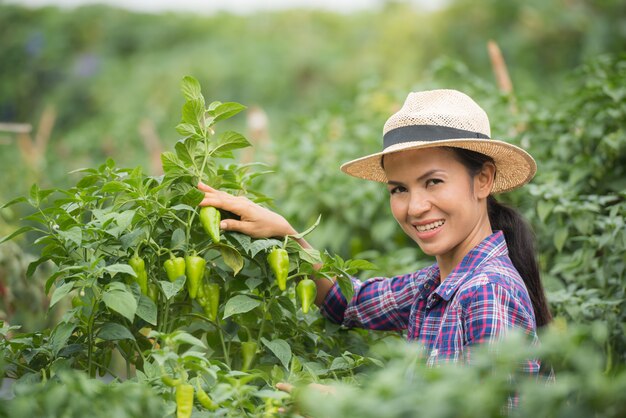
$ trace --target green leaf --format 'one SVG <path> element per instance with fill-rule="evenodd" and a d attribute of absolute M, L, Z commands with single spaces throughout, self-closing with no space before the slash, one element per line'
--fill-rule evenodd
<path fill-rule="evenodd" d="M 186 204 L 190 206 L 196 207 L 204 198 L 205 194 L 198 189 L 196 188 L 192 188 L 182 197 L 182 201 Z"/>
<path fill-rule="evenodd" d="M 242 269 L 244 264 L 244 260 L 240 253 L 235 248 L 225 245 L 220 245 L 219 249 L 223 260 L 227 266 L 228 266 L 233 270 L 233 274 L 236 276 L 241 269 Z"/>
<path fill-rule="evenodd" d="M 147 236 L 149 230 L 147 226 L 142 228 L 132 229 L 129 233 L 122 235 L 119 239 L 123 249 L 126 250 L 129 248 L 133 248 L 137 246 L 141 240 L 143 240 L 145 236 Z"/>
<path fill-rule="evenodd" d="M 137 308 L 136 315 L 140 318 L 149 323 L 153 325 L 157 325 L 157 306 L 148 296 L 141 294 Z"/>
<path fill-rule="evenodd" d="M 185 343 L 190 345 L 193 346 L 204 348 L 206 348 L 206 345 L 200 340 L 187 332 L 181 331 L 182 332 L 178 332 L 175 336 L 173 336 L 172 340 L 177 343 Z"/>
<path fill-rule="evenodd" d="M 236 314 L 246 313 L 252 310 L 261 305 L 261 301 L 257 300 L 245 295 L 237 295 L 227 301 L 224 310 L 224 319 Z"/>
<path fill-rule="evenodd" d="M 68 282 L 56 288 L 51 296 L 50 305 L 49 304 L 50 309 L 52 307 L 72 290 L 74 286 L 74 282 Z"/>
<path fill-rule="evenodd" d="M 82 244 L 82 231 L 80 227 L 75 226 L 65 231 L 59 230 L 58 233 L 66 242 L 71 242 L 75 243 L 79 248 Z"/>
<path fill-rule="evenodd" d="M 131 332 L 127 328 L 120 324 L 111 322 L 107 322 L 100 329 L 98 333 L 98 338 L 105 340 L 112 341 L 129 339 L 130 340 L 135 340 L 135 338 Z"/>
<path fill-rule="evenodd" d="M 25 197 L 21 196 L 16 198 L 15 198 L 4 204 L 0 207 L 0 209 L 3 209 L 9 207 L 18 203 L 26 202 L 27 200 Z"/>
<path fill-rule="evenodd" d="M 192 144 L 196 145 L 194 141 L 178 141 L 175 145 L 175 149 L 177 157 L 179 158 L 181 162 L 189 166 L 193 165 L 193 159 L 194 149 L 189 146 Z"/>
<path fill-rule="evenodd" d="M 357 270 L 378 270 L 378 267 L 374 264 L 366 260 L 363 260 L 358 259 L 354 260 L 349 260 L 346 264 L 346 269 L 354 270 L 355 274 Z"/>
<path fill-rule="evenodd" d="M 352 282 L 349 278 L 343 275 L 339 275 L 336 279 L 342 293 L 348 302 L 350 302 L 354 294 L 354 290 Z"/>
<path fill-rule="evenodd" d="M 12 239 L 24 233 L 34 230 L 34 228 L 29 226 L 25 226 L 20 228 L 9 235 L 4 237 L 0 239 L 0 244 L 4 242 Z"/>
<path fill-rule="evenodd" d="M 186 276 L 182 276 L 178 278 L 173 282 L 165 281 L 158 281 L 161 287 L 165 296 L 166 300 L 169 300 L 180 292 L 180 290 L 184 287 L 186 280 Z"/>
<path fill-rule="evenodd" d="M 118 193 L 126 191 L 130 189 L 129 185 L 123 182 L 117 181 L 110 181 L 103 185 L 103 186 L 100 190 L 101 192 L 106 193 Z"/>
<path fill-rule="evenodd" d="M 300 247 L 298 250 L 299 258 L 311 264 L 317 264 L 322 262 L 320 253 L 318 250 L 311 248 L 304 248 Z"/>
<path fill-rule="evenodd" d="M 137 303 L 132 294 L 128 290 L 112 289 L 114 290 L 109 290 L 104 293 L 102 298 L 107 307 L 112 310 L 117 312 L 132 322 L 137 310 Z"/>
<path fill-rule="evenodd" d="M 216 122 L 227 119 L 233 116 L 246 109 L 246 106 L 240 104 L 235 102 L 225 102 L 227 103 L 222 103 L 215 108 L 215 109 L 210 112 L 210 115 L 214 117 L 214 121 Z"/>
<path fill-rule="evenodd" d="M 135 210 L 127 210 L 120 213 L 114 215 L 115 222 L 117 226 L 110 229 L 108 231 L 111 235 L 117 238 L 123 232 L 128 229 L 131 225 L 136 212 Z"/>
<path fill-rule="evenodd" d="M 215 157 L 226 155 L 226 153 L 231 151 L 231 150 L 248 147 L 250 144 L 247 139 L 240 134 L 236 132 L 232 131 L 227 131 L 222 134 L 219 138 L 217 142 L 208 152 Z"/>
<path fill-rule="evenodd" d="M 122 264 L 118 263 L 119 264 L 115 264 L 104 267 L 105 272 L 106 271 L 113 277 L 118 273 L 123 273 L 131 275 L 133 277 L 137 277 L 136 273 L 135 272 L 130 265 L 126 264 Z"/>
<path fill-rule="evenodd" d="M 183 106 L 182 111 L 182 123 L 186 123 L 191 125 L 195 127 L 202 128 L 204 123 L 204 115 L 205 111 L 204 106 L 204 101 L 199 99 L 191 99 L 186 102 Z"/>
<path fill-rule="evenodd" d="M 282 241 L 275 239 L 259 239 L 252 242 L 249 246 L 248 250 L 251 256 L 251 257 L 255 257 L 259 252 L 267 250 L 274 247 L 278 247 L 282 246 Z"/>
<path fill-rule="evenodd" d="M 186 250 L 186 238 L 185 231 L 181 228 L 177 228 L 172 234 L 170 249 L 171 251 L 178 250 Z"/>
<path fill-rule="evenodd" d="M 186 76 L 182 78 L 181 86 L 181 90 L 184 96 L 188 100 L 192 100 L 203 99 L 201 91 L 201 87 L 199 81 L 195 78 L 191 76 Z"/>
<path fill-rule="evenodd" d="M 37 185 L 38 184 L 33 184 L 30 189 L 29 194 L 29 199 L 28 199 L 30 204 L 35 207 L 39 207 L 40 200 L 39 197 L 39 189 Z"/>
<path fill-rule="evenodd" d="M 285 340 L 281 339 L 275 339 L 269 342 L 266 338 L 261 338 L 261 340 L 266 347 L 278 358 L 286 369 L 289 369 L 289 364 L 291 360 L 292 354 L 290 346 Z"/>
<path fill-rule="evenodd" d="M 537 204 L 537 208 L 536 208 L 538 216 L 541 222 L 545 222 L 546 219 L 552 211 L 554 207 L 554 205 L 552 202 L 543 200 L 539 200 Z"/>
<path fill-rule="evenodd" d="M 176 126 L 176 131 L 181 135 L 187 137 L 198 137 L 198 134 L 195 127 L 193 125 L 186 123 L 181 123 Z"/>
<path fill-rule="evenodd" d="M 556 248 L 558 252 L 561 252 L 568 237 L 568 228 L 566 227 L 562 227 L 557 230 L 554 234 L 553 241 Z"/>
<path fill-rule="evenodd" d="M 334 358 L 331 364 L 330 369 L 331 371 L 338 370 L 348 369 L 353 365 L 346 358 L 342 357 L 338 357 Z"/>
<path fill-rule="evenodd" d="M 172 172 L 176 173 L 185 174 L 188 172 L 188 168 L 181 162 L 177 155 L 171 152 L 165 152 L 161 154 L 162 166 L 165 173 L 169 173 Z"/>
<path fill-rule="evenodd" d="M 50 340 L 51 349 L 55 357 L 61 349 L 65 346 L 69 338 L 73 332 L 76 326 L 72 323 L 64 322 L 57 325 L 51 335 Z"/>
<path fill-rule="evenodd" d="M 29 264 L 26 273 L 27 277 L 32 277 L 38 266 L 47 261 L 51 259 L 51 256 L 47 255 L 48 256 L 43 256 L 40 258 L 30 263 Z"/>

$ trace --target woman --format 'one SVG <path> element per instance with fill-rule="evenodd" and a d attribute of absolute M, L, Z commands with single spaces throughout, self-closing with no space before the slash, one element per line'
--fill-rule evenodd
<path fill-rule="evenodd" d="M 321 279 L 316 280 L 317 290 L 316 303 L 327 318 L 344 325 L 383 330 L 407 330 L 408 339 L 418 341 L 425 349 L 428 363 L 468 361 L 472 345 L 500 339 L 509 329 L 520 329 L 536 341 L 538 328 L 551 321 L 535 258 L 532 231 L 516 211 L 497 202 L 493 194 L 520 187 L 531 179 L 536 171 L 536 164 L 530 155 L 518 147 L 491 138 L 488 116 L 471 98 L 455 90 L 436 90 L 409 94 L 402 108 L 388 119 L 383 130 L 384 151 L 343 164 L 342 170 L 352 176 L 387 183 L 393 216 L 408 236 L 415 241 L 424 253 L 435 257 L 436 263 L 419 271 L 389 279 L 375 278 L 362 283 L 354 279 L 355 294 L 350 302 L 344 298 L 337 284 Z M 236 197 L 200 184 L 206 196 L 200 205 L 210 205 L 230 211 L 240 216 L 240 220 L 223 220 L 221 226 L 224 230 L 241 232 L 257 238 L 293 235 L 297 233 L 284 218 L 241 197 Z M 539 363 L 530 359 L 524 366 L 525 371 L 536 374 L 539 370 Z M 303 239 L 301 245 L 310 247 Z"/>

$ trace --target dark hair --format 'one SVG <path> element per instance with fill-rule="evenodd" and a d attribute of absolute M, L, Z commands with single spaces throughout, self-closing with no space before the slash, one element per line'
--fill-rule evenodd
<path fill-rule="evenodd" d="M 534 234 L 530 226 L 520 213 L 512 207 L 498 202 L 494 196 L 490 195 L 487 201 L 488 216 L 493 230 L 502 230 L 509 250 L 509 255 L 513 264 L 522 277 L 528 291 L 533 307 L 537 328 L 548 324 L 552 318 L 540 277 L 534 244 L 535 240 Z M 445 147 L 453 152 L 458 161 L 466 167 L 471 177 L 476 176 L 487 162 L 495 163 L 492 158 L 482 153 L 455 147 Z"/>

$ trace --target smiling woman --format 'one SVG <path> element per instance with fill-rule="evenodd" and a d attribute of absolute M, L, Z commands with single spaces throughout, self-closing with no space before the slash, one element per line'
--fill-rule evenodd
<path fill-rule="evenodd" d="M 436 263 L 422 270 L 391 278 L 373 278 L 363 282 L 353 279 L 354 296 L 348 301 L 337 284 L 317 278 L 317 303 L 326 318 L 346 326 L 382 330 L 406 330 L 408 339 L 420 342 L 429 366 L 444 362 L 470 362 L 471 346 L 500 339 L 511 330 L 522 330 L 532 342 L 537 342 L 537 327 L 545 325 L 551 320 L 539 275 L 533 248 L 532 230 L 515 210 L 499 204 L 492 194 L 514 189 L 530 181 L 536 170 L 536 163 L 526 151 L 505 142 L 491 139 L 489 121 L 484 111 L 468 96 L 455 90 L 435 90 L 409 94 L 404 106 L 387 120 L 383 132 L 384 151 L 345 163 L 341 169 L 352 176 L 386 183 L 390 194 L 390 205 L 394 217 L 404 231 L 425 254 L 435 257 Z M 240 216 L 242 220 L 222 223 L 222 228 L 246 233 L 252 236 L 282 236 L 293 234 L 294 230 L 283 217 L 244 200 L 201 185 L 206 194 L 203 203 L 232 211 Z M 521 367 L 525 372 L 538 373 L 541 364 L 536 360 L 529 360 Z M 303 239 L 301 245 L 310 247 Z"/>

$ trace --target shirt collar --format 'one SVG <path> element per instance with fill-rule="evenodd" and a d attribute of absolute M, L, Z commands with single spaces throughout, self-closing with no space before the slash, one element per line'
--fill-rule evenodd
<path fill-rule="evenodd" d="M 508 251 L 504 235 L 502 231 L 496 231 L 485 239 L 466 254 L 459 265 L 458 265 L 435 291 L 444 300 L 449 301 L 466 276 L 480 266 L 486 261 L 499 256 L 508 255 Z"/>

